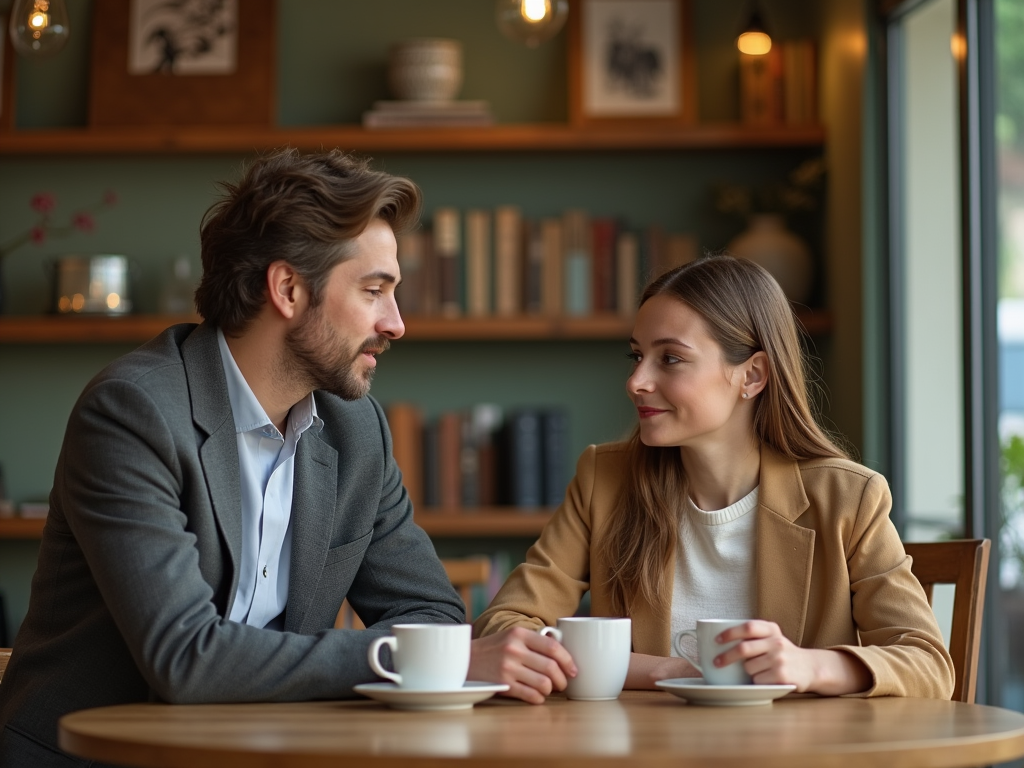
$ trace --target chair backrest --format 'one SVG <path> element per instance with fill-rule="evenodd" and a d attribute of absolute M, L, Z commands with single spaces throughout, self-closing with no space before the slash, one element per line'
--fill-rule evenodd
<path fill-rule="evenodd" d="M 971 539 L 921 543 L 906 543 L 903 548 L 913 558 L 912 571 L 924 588 L 930 605 L 932 601 L 933 584 L 954 584 L 955 588 L 949 646 L 955 672 L 954 701 L 974 703 L 983 611 L 990 547 L 990 539 Z"/>
<path fill-rule="evenodd" d="M 12 649 L 8 648 L 0 648 L 0 679 L 1 681 L 12 653 Z"/>
<path fill-rule="evenodd" d="M 489 582 L 491 567 L 489 559 L 482 557 L 472 557 L 457 559 L 441 559 L 442 564 L 450 581 L 458 592 L 466 608 L 466 620 L 471 623 L 473 619 L 472 600 L 472 588 L 476 585 L 485 585 Z M 346 599 L 343 603 L 335 622 L 335 628 L 363 629 L 365 625 Z"/>

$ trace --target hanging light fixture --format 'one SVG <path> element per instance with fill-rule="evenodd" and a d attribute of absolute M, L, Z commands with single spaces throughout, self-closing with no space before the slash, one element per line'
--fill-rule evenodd
<path fill-rule="evenodd" d="M 9 34 L 15 50 L 21 55 L 31 57 L 42 57 L 54 54 L 63 48 L 67 41 L 70 31 L 67 9 L 64 0 L 16 0 L 12 9 L 9 25 Z"/>
<path fill-rule="evenodd" d="M 498 0 L 496 7 L 496 15 L 499 28 L 505 36 L 517 42 L 521 42 L 532 48 L 554 36 L 563 26 L 568 14 L 568 0 Z"/>
<path fill-rule="evenodd" d="M 771 50 L 772 40 L 768 33 L 758 8 L 756 1 L 752 6 L 750 17 L 737 39 L 737 47 L 741 53 L 752 55 L 765 55 Z"/>

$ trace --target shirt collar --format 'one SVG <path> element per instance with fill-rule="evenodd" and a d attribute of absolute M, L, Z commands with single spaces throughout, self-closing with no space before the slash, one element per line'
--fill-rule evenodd
<path fill-rule="evenodd" d="M 240 434 L 268 426 L 276 429 L 238 367 L 228 346 L 222 330 L 218 327 L 217 335 L 222 364 L 227 384 L 229 401 L 232 411 L 236 434 Z M 314 395 L 310 393 L 291 408 L 288 418 L 288 424 L 297 436 L 312 427 L 317 434 L 324 426 L 318 415 Z"/>

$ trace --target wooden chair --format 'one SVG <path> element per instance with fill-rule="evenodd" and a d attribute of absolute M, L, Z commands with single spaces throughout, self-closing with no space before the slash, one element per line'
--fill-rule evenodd
<path fill-rule="evenodd" d="M 472 588 L 476 585 L 486 585 L 490 577 L 490 561 L 483 557 L 459 559 L 445 559 L 441 560 L 449 579 L 461 597 L 466 608 L 466 620 L 471 623 L 474 617 L 472 611 Z M 363 629 L 364 624 L 346 599 L 335 621 L 335 628 Z"/>
<path fill-rule="evenodd" d="M 8 648 L 0 648 L 0 679 L 1 681 L 11 656 L 12 649 Z"/>
<path fill-rule="evenodd" d="M 906 543 L 903 548 L 913 558 L 912 571 L 923 586 L 930 605 L 932 601 L 933 584 L 955 584 L 955 589 L 949 650 L 955 669 L 955 683 L 952 700 L 974 704 L 983 611 L 990 547 L 990 539 L 972 539 L 922 543 Z"/>

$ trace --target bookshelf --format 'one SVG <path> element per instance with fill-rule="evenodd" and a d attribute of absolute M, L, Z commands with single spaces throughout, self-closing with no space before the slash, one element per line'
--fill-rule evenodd
<path fill-rule="evenodd" d="M 636 150 L 756 149 L 824 146 L 826 132 L 821 125 L 752 127 L 734 123 L 717 123 L 678 127 L 626 127 L 579 128 L 559 123 L 537 123 L 465 128 L 365 129 L 359 126 L 218 129 L 206 127 L 172 127 L 43 129 L 0 131 L 0 155 L 22 156 L 247 153 L 286 145 L 309 151 L 333 147 L 360 152 L 475 152 Z"/>
<path fill-rule="evenodd" d="M 585 339 L 598 340 L 618 340 L 628 338 L 632 328 L 632 318 L 615 315 L 600 315 L 588 317 L 545 317 L 537 316 L 469 318 L 449 319 L 437 317 L 405 317 L 406 341 L 561 340 Z M 175 323 L 200 321 L 196 316 L 153 315 L 93 316 L 26 315 L 0 317 L 0 344 L 44 344 L 75 343 L 92 344 L 144 342 Z M 797 309 L 797 317 L 811 336 L 827 335 L 832 327 L 831 314 L 822 310 Z"/>
<path fill-rule="evenodd" d="M 444 537 L 536 537 L 551 516 L 552 509 L 521 510 L 504 507 L 490 507 L 477 509 L 445 510 L 429 509 L 416 513 L 415 520 L 430 536 Z M 46 519 L 38 518 L 0 518 L 0 539 L 40 539 Z"/>

